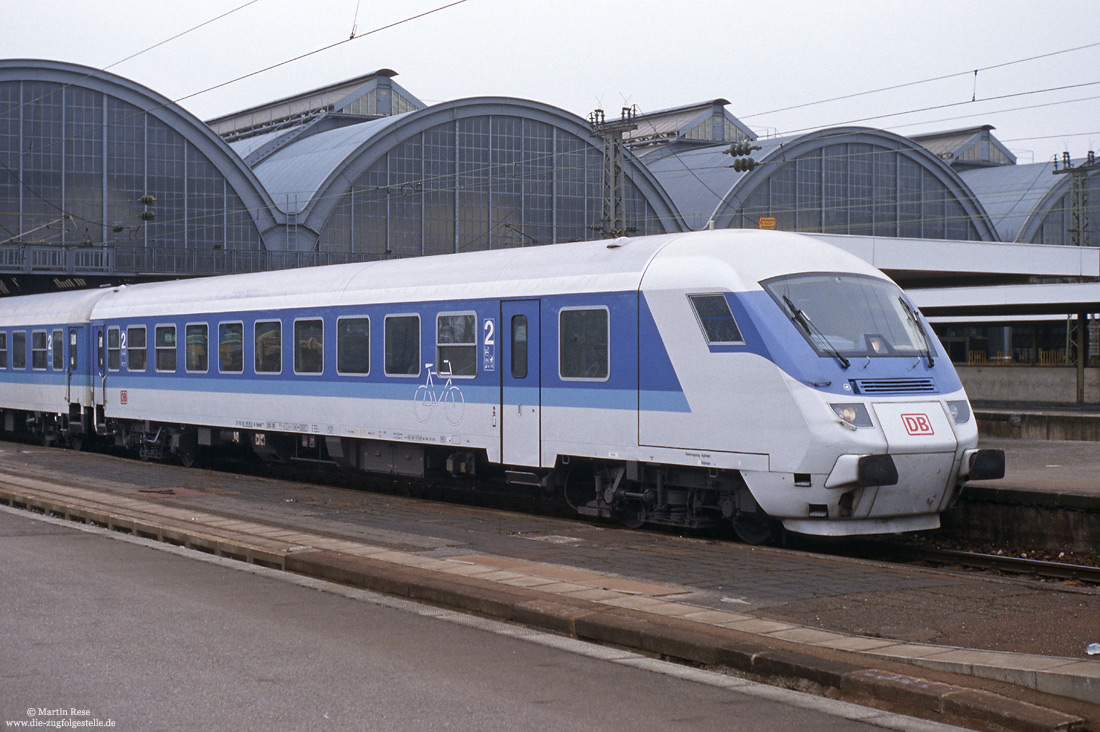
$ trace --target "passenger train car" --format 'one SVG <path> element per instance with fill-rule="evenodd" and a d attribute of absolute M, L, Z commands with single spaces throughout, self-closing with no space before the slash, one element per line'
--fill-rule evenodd
<path fill-rule="evenodd" d="M 461 475 L 556 493 L 583 514 L 692 527 L 731 523 L 746 541 L 765 541 L 778 521 L 790 531 L 822 535 L 847 535 L 933 529 L 965 480 L 1002 476 L 1003 452 L 977 449 L 977 430 L 961 382 L 927 324 L 898 286 L 862 260 L 808 237 L 786 233 L 729 230 L 525 248 L 210 278 L 0 300 L 0 402 L 6 430 L 30 430 L 47 442 L 109 440 L 154 459 L 175 455 L 189 465 L 203 447 L 238 442 L 271 459 L 326 459 L 351 468 L 408 476 Z"/>

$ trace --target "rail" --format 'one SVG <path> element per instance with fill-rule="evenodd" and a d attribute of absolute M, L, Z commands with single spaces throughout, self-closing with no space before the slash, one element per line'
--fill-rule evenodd
<path fill-rule="evenodd" d="M 877 542 L 866 542 L 858 555 L 865 557 L 872 555 L 881 560 L 889 562 L 912 563 L 920 562 L 943 567 L 957 566 L 968 569 L 1000 572 L 1009 575 L 1038 577 L 1043 579 L 1063 581 L 1076 581 L 1091 585 L 1100 585 L 1100 566 L 1072 563 L 1058 562 L 1013 556 L 925 546 L 905 543 Z"/>

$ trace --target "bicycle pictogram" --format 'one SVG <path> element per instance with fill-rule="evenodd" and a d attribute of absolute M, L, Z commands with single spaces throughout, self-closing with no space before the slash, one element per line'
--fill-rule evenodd
<path fill-rule="evenodd" d="M 443 360 L 446 371 L 432 372 L 433 363 L 425 363 L 425 368 L 427 375 L 425 384 L 418 386 L 414 396 L 414 409 L 418 421 L 424 423 L 430 419 L 436 406 L 442 405 L 444 416 L 451 425 L 457 425 L 461 422 L 464 415 L 464 398 L 459 387 L 452 383 L 451 374 L 451 365 L 449 361 Z M 433 377 L 445 377 L 446 381 L 441 388 L 437 386 Z"/>

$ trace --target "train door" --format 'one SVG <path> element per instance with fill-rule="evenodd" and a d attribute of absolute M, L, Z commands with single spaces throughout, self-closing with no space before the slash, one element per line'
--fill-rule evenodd
<path fill-rule="evenodd" d="M 106 399 L 105 395 L 106 363 L 106 352 L 105 331 L 104 324 L 92 324 L 92 347 L 93 355 L 92 382 L 91 386 L 93 403 L 96 408 L 97 420 L 99 415 L 105 407 Z"/>
<path fill-rule="evenodd" d="M 78 345 L 80 341 L 80 327 L 70 327 L 67 334 L 68 342 L 67 358 L 65 363 L 66 395 L 69 404 L 76 402 L 83 404 L 86 400 L 86 395 L 81 392 L 85 385 L 79 378 L 79 370 Z M 74 388 L 74 376 L 78 379 L 77 383 Z"/>
<path fill-rule="evenodd" d="M 540 367 L 540 300 L 514 300 L 501 302 L 501 327 L 500 340 L 502 344 L 500 369 L 502 377 L 501 402 L 501 452 L 503 464 L 540 467 L 541 372 Z"/>

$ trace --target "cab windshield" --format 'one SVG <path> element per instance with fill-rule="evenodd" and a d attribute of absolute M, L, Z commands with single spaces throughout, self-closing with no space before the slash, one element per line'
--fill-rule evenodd
<path fill-rule="evenodd" d="M 849 357 L 922 357 L 932 361 L 932 347 L 914 309 L 900 289 L 892 282 L 867 276 L 842 273 L 815 273 L 778 277 L 762 282 L 763 286 L 819 355 L 837 357 L 845 366 Z"/>

